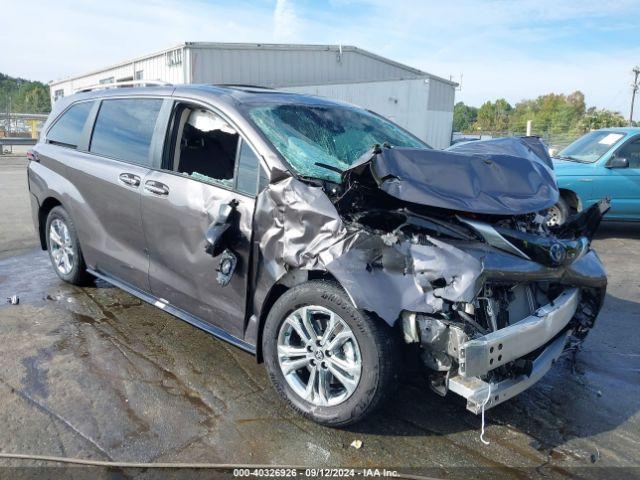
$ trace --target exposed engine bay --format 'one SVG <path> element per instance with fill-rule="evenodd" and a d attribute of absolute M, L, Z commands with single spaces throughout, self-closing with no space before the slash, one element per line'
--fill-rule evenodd
<path fill-rule="evenodd" d="M 262 197 L 262 208 L 278 211 L 281 224 L 266 229 L 260 245 L 275 277 L 284 277 L 291 268 L 327 270 L 345 289 L 357 307 L 373 313 L 389 324 L 398 326 L 406 343 L 420 345 L 422 363 L 429 370 L 429 385 L 442 396 L 451 390 L 467 399 L 467 408 L 478 414 L 482 403 L 488 409 L 518 394 L 543 376 L 564 350 L 576 349 L 594 323 L 606 291 L 606 273 L 589 243 L 609 205 L 607 198 L 574 215 L 562 226 L 551 228 L 546 225 L 546 210 L 557 202 L 558 192 L 550 160 L 542 143 L 534 137 L 462 144 L 459 152 L 376 146 L 342 174 L 342 183 L 288 179 L 271 187 L 271 196 Z M 304 229 L 286 221 L 294 217 Z"/>

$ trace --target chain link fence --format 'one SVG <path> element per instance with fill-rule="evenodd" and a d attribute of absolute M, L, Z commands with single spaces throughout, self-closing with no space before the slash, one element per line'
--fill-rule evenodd
<path fill-rule="evenodd" d="M 550 150 L 556 152 L 560 151 L 582 135 L 584 133 L 576 132 L 564 132 L 536 131 L 534 128 L 532 135 L 540 137 Z M 524 132 L 500 131 L 478 131 L 473 133 L 454 132 L 452 136 L 452 143 L 457 143 L 462 141 L 481 140 L 513 136 L 523 136 Z"/>
<path fill-rule="evenodd" d="M 47 114 L 13 113 L 0 113 L 0 155 L 20 153 L 24 153 L 29 145 L 34 145 L 39 137 L 43 125 L 47 117 Z"/>
<path fill-rule="evenodd" d="M 16 137 L 38 139 L 43 124 L 47 117 L 47 114 L 13 113 L 0 113 L 0 138 L 12 138 Z"/>

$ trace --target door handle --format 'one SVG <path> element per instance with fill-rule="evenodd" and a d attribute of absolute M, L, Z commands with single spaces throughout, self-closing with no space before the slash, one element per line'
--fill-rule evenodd
<path fill-rule="evenodd" d="M 169 187 L 163 183 L 151 180 L 145 182 L 144 190 L 157 195 L 165 196 L 169 194 Z"/>
<path fill-rule="evenodd" d="M 119 181 L 129 186 L 136 188 L 140 185 L 140 181 L 141 181 L 139 176 L 129 173 L 121 173 L 119 176 Z"/>

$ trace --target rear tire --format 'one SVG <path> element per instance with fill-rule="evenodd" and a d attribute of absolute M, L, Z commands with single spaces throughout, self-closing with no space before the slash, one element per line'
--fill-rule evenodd
<path fill-rule="evenodd" d="M 73 221 L 67 211 L 61 206 L 57 206 L 50 211 L 47 217 L 45 235 L 48 253 L 55 271 L 62 280 L 75 285 L 85 285 L 94 279 L 86 270 L 86 266 L 81 249 Z"/>
<path fill-rule="evenodd" d="M 352 424 L 362 419 L 381 405 L 395 389 L 398 371 L 398 351 L 396 334 L 383 322 L 355 308 L 342 288 L 333 282 L 314 280 L 297 286 L 284 293 L 273 306 L 266 320 L 262 341 L 265 363 L 269 377 L 274 387 L 290 406 L 302 415 L 324 425 L 335 427 Z M 300 311 L 304 313 L 305 318 L 310 318 L 313 332 L 309 334 L 309 323 L 304 324 Z M 286 373 L 292 363 L 299 367 Z"/>
<path fill-rule="evenodd" d="M 557 204 L 550 208 L 549 208 L 547 216 L 547 225 L 550 227 L 562 225 L 564 223 L 565 223 L 570 214 L 570 210 L 569 206 L 565 200 L 561 197 L 560 197 Z"/>

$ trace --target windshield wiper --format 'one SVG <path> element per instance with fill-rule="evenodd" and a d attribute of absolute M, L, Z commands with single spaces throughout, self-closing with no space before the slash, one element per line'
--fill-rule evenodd
<path fill-rule="evenodd" d="M 336 172 L 339 174 L 342 174 L 343 172 L 344 171 L 339 168 L 334 166 L 319 162 L 314 162 L 314 165 L 317 166 L 324 168 L 331 171 Z"/>
<path fill-rule="evenodd" d="M 559 155 L 557 158 L 576 162 L 581 163 L 590 163 L 572 156 L 564 155 Z"/>

